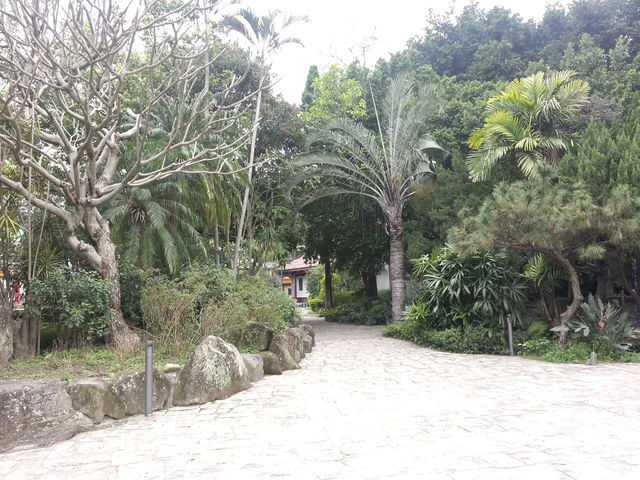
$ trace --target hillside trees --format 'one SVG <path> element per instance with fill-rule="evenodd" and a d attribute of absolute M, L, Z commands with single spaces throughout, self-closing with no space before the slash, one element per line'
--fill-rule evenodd
<path fill-rule="evenodd" d="M 115 311 L 110 327 L 110 341 L 117 349 L 130 350 L 138 344 L 138 337 L 125 324 L 120 308 L 120 290 L 114 243 L 111 238 L 109 224 L 99 210 L 125 189 L 140 187 L 168 178 L 177 173 L 223 172 L 227 155 L 244 144 L 243 135 L 228 139 L 224 134 L 243 113 L 249 96 L 231 99 L 241 79 L 232 75 L 212 93 L 204 73 L 223 51 L 219 48 L 205 61 L 208 46 L 192 41 L 187 45 L 183 37 L 195 24 L 202 7 L 191 0 L 172 7 L 153 3 L 136 9 L 130 6 L 122 11 L 100 1 L 43 1 L 36 4 L 21 0 L 8 0 L 1 14 L 0 25 L 0 75 L 3 81 L 1 144 L 12 151 L 19 165 L 50 184 L 50 195 L 33 194 L 22 183 L 1 172 L 0 184 L 28 199 L 30 203 L 60 218 L 65 224 L 65 240 L 69 247 L 112 284 L 112 306 Z M 154 125 L 156 108 L 167 100 L 178 106 L 165 143 L 152 149 L 148 144 L 149 134 Z M 128 140 L 134 144 L 133 162 L 123 164 L 121 143 Z M 26 136 L 23 127 L 26 120 L 32 127 L 34 140 Z M 127 104 L 127 94 L 138 91 L 139 101 Z M 216 140 L 205 145 L 199 141 L 208 134 Z"/>

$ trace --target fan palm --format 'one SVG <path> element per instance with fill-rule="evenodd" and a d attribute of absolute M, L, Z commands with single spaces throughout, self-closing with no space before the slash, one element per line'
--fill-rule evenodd
<path fill-rule="evenodd" d="M 475 181 L 484 180 L 496 163 L 505 158 L 514 159 L 525 177 L 530 178 L 537 175 L 539 167 L 544 164 L 557 165 L 562 155 L 573 148 L 573 137 L 562 130 L 563 125 L 586 103 L 589 90 L 589 84 L 575 78 L 576 73 L 571 71 L 553 72 L 546 76 L 540 72 L 521 79 L 513 80 L 503 92 L 488 101 L 484 126 L 475 130 L 469 138 L 469 145 L 474 151 L 468 156 L 467 161 L 471 179 Z"/>
<path fill-rule="evenodd" d="M 432 165 L 427 153 L 440 148 L 426 130 L 425 121 L 440 105 L 434 89 L 427 86 L 418 87 L 404 75 L 392 81 L 384 101 L 381 115 L 377 115 L 379 132 L 375 133 L 348 119 L 340 118 L 333 120 L 322 130 L 310 138 L 311 153 L 295 162 L 305 170 L 292 182 L 296 185 L 306 179 L 321 176 L 329 182 L 325 188 L 315 190 L 313 199 L 335 194 L 358 194 L 372 198 L 379 204 L 386 218 L 388 232 L 390 239 L 390 275 L 392 295 L 392 318 L 394 322 L 400 321 L 404 305 L 404 259 L 402 211 L 405 200 L 413 194 L 415 185 L 432 177 Z"/>
<path fill-rule="evenodd" d="M 259 71 L 259 86 L 256 101 L 256 107 L 251 142 L 248 166 L 248 175 L 249 185 L 245 188 L 240 217 L 237 228 L 237 237 L 234 255 L 233 267 L 234 273 L 238 273 L 240 245 L 243 237 L 248 206 L 257 139 L 264 82 L 266 76 L 267 56 L 283 47 L 285 44 L 296 43 L 302 45 L 298 38 L 281 35 L 296 22 L 307 21 L 307 17 L 284 15 L 278 10 L 270 11 L 267 15 L 259 16 L 249 8 L 243 8 L 236 15 L 225 18 L 224 24 L 228 29 L 241 35 L 257 52 L 260 64 Z"/>

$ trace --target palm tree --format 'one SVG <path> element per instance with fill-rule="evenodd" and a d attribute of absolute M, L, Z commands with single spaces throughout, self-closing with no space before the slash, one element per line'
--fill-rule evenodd
<path fill-rule="evenodd" d="M 245 188 L 240 218 L 237 227 L 237 236 L 234 254 L 233 271 L 237 275 L 239 264 L 239 253 L 244 231 L 250 194 L 256 144 L 260 119 L 260 113 L 264 83 L 267 71 L 267 56 L 283 47 L 284 45 L 292 43 L 302 44 L 298 38 L 292 37 L 283 37 L 282 33 L 296 22 L 307 21 L 307 17 L 299 16 L 282 15 L 279 10 L 270 11 L 267 15 L 259 16 L 249 8 L 243 8 L 235 15 L 225 19 L 224 23 L 229 29 L 242 35 L 256 51 L 259 61 L 259 81 L 248 166 L 248 175 L 249 185 Z"/>
<path fill-rule="evenodd" d="M 469 138 L 469 145 L 474 151 L 468 156 L 467 161 L 471 179 L 475 181 L 484 180 L 496 163 L 505 158 L 515 160 L 526 178 L 537 176 L 540 165 L 557 165 L 562 155 L 572 149 L 574 141 L 572 136 L 561 129 L 565 123 L 586 103 L 589 90 L 588 83 L 574 78 L 576 73 L 572 71 L 551 72 L 548 76 L 540 72 L 521 79 L 515 79 L 508 85 L 507 89 L 488 101 L 487 110 L 484 126 L 475 130 Z"/>
<path fill-rule="evenodd" d="M 160 268 L 170 274 L 174 275 L 182 264 L 189 263 L 195 255 L 206 256 L 206 249 L 201 235 L 196 228 L 197 219 L 189 205 L 186 181 L 182 182 L 177 178 L 157 183 L 151 186 L 133 189 L 127 194 L 115 199 L 108 210 L 102 215 L 113 224 L 112 236 L 123 249 L 124 258 L 143 268 Z"/>
<path fill-rule="evenodd" d="M 404 256 L 402 211 L 405 200 L 412 195 L 417 184 L 432 178 L 432 165 L 427 152 L 441 149 L 426 130 L 425 121 L 440 104 L 434 89 L 424 86 L 419 88 L 406 77 L 400 77 L 392 81 L 384 101 L 381 120 L 376 110 L 378 122 L 378 132 L 373 132 L 349 119 L 339 118 L 330 122 L 325 129 L 312 136 L 309 143 L 314 152 L 299 159 L 295 164 L 306 169 L 292 183 L 297 184 L 307 179 L 322 176 L 330 182 L 325 189 L 316 189 L 313 198 L 339 194 L 357 194 L 372 198 L 379 204 L 386 218 L 388 233 L 390 237 L 390 255 L 389 259 L 392 296 L 392 322 L 400 322 L 404 306 Z"/>

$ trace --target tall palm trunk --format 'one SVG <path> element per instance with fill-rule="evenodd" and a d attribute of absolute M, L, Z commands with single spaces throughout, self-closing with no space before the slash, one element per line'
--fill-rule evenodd
<path fill-rule="evenodd" d="M 239 256 L 241 244 L 244 236 L 244 227 L 248 209 L 255 155 L 255 149 L 257 137 L 260 118 L 260 114 L 264 76 L 263 71 L 264 59 L 262 59 L 260 69 L 259 88 L 257 97 L 250 151 L 248 170 L 248 184 L 244 192 L 243 200 L 241 210 L 241 214 L 237 229 L 237 235 L 234 253 L 233 272 L 237 276 L 239 269 Z"/>
<path fill-rule="evenodd" d="M 389 263 L 390 281 L 392 300 L 392 323 L 401 322 L 405 304 L 404 255 L 403 232 L 402 214 L 398 213 L 388 218 L 389 233 L 390 239 L 390 259 Z"/>

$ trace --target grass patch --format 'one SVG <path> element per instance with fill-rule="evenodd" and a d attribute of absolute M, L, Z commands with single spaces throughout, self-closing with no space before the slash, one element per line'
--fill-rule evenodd
<path fill-rule="evenodd" d="M 141 349 L 135 352 L 126 354 L 103 347 L 92 347 L 94 348 L 72 349 L 52 352 L 39 356 L 11 360 L 8 366 L 0 371 L 0 380 L 34 379 L 57 379 L 66 380 L 90 377 L 112 378 L 125 374 L 141 371 L 145 369 L 145 350 Z M 154 367 L 161 370 L 166 363 L 176 363 L 184 365 L 188 359 L 191 352 L 180 355 L 176 355 L 161 349 L 154 349 Z"/>

